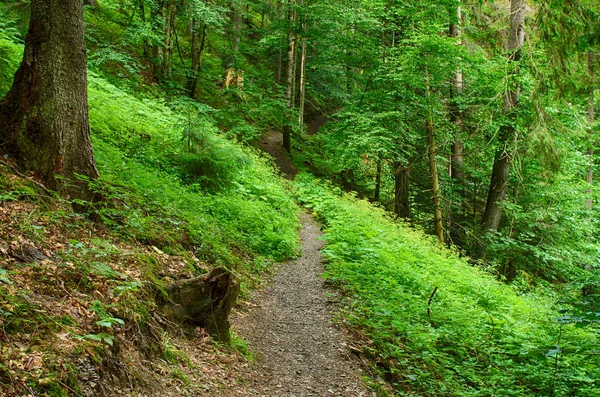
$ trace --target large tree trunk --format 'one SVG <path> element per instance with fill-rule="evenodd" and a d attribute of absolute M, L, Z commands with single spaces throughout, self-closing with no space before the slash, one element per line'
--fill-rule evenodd
<path fill-rule="evenodd" d="M 510 169 L 514 155 L 517 137 L 513 124 L 507 124 L 501 127 L 500 133 L 501 147 L 495 156 L 486 206 L 482 220 L 483 229 L 495 230 L 499 229 L 502 213 L 502 205 L 506 196 Z M 509 62 L 518 62 L 521 57 L 520 50 L 524 41 L 524 30 L 525 0 L 511 0 L 511 8 L 509 38 L 507 48 Z M 504 112 L 512 115 L 518 106 L 519 94 L 519 86 L 516 80 L 519 71 L 515 68 L 509 77 L 511 77 L 510 88 L 505 92 L 504 101 Z"/>
<path fill-rule="evenodd" d="M 78 180 L 75 175 L 79 174 L 91 178 L 98 177 L 91 146 L 88 113 L 86 49 L 84 35 L 83 2 L 79 0 L 32 0 L 29 30 L 25 40 L 24 58 L 15 75 L 13 86 L 0 104 L 0 140 L 7 143 L 4 148 L 14 154 L 20 166 L 33 171 L 51 188 L 57 190 L 65 197 L 90 200 L 94 197 L 86 182 Z"/>

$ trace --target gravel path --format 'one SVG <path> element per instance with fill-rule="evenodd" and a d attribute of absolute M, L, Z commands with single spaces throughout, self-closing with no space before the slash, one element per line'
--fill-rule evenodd
<path fill-rule="evenodd" d="M 324 269 L 320 250 L 324 244 L 319 225 L 310 214 L 302 213 L 301 221 L 302 256 L 277 267 L 269 285 L 265 290 L 256 292 L 247 310 L 238 310 L 232 319 L 234 330 L 248 341 L 251 349 L 259 355 L 255 364 L 249 366 L 248 371 L 228 394 L 232 396 L 345 397 L 375 396 L 362 385 L 360 365 L 357 358 L 350 353 L 345 344 L 346 336 L 333 322 L 334 306 L 327 298 L 328 293 L 321 277 Z M 272 156 L 286 178 L 293 179 L 298 172 L 291 163 L 281 145 L 281 134 L 274 132 L 260 142 L 261 148 Z"/>
<path fill-rule="evenodd" d="M 260 149 L 272 156 L 275 163 L 285 178 L 291 180 L 298 174 L 298 170 L 293 165 L 289 159 L 288 154 L 282 146 L 282 134 L 273 130 L 269 135 L 265 136 L 260 142 Z"/>
<path fill-rule="evenodd" d="M 360 382 L 361 371 L 359 362 L 348 351 L 344 342 L 346 337 L 332 322 L 332 305 L 327 301 L 325 289 L 320 275 L 323 271 L 320 250 L 323 245 L 319 226 L 311 215 L 303 214 L 301 236 L 303 247 L 302 257 L 279 266 L 268 289 L 254 295 L 255 308 L 245 313 L 239 312 L 234 321 L 235 331 L 247 339 L 252 350 L 260 354 L 253 372 L 232 395 L 301 397 L 310 396 L 371 396 Z"/>

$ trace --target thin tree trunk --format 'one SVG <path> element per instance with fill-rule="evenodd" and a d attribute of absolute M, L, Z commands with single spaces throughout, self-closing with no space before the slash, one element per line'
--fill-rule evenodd
<path fill-rule="evenodd" d="M 291 100 L 292 108 L 296 108 L 296 103 L 298 90 L 297 87 L 297 82 L 298 56 L 298 34 L 296 28 L 298 20 L 298 10 L 294 8 L 292 16 L 292 36 L 293 44 L 292 65 L 291 78 L 292 76 L 291 89 Z M 296 0 L 296 5 L 297 5 L 300 0 Z"/>
<path fill-rule="evenodd" d="M 277 69 L 276 76 L 276 80 L 277 84 L 281 84 L 282 77 L 283 61 L 283 51 L 281 47 L 284 45 L 281 45 L 278 51 Z M 277 2 L 277 16 L 280 26 L 282 23 L 283 17 L 282 6 L 282 2 L 283 1 L 279 0 Z"/>
<path fill-rule="evenodd" d="M 206 39 L 207 24 L 203 24 L 200 35 L 198 35 L 198 23 L 194 20 L 192 23 L 193 26 L 192 31 L 192 68 L 190 78 L 188 82 L 188 91 L 191 98 L 195 98 L 197 86 L 201 68 Z"/>
<path fill-rule="evenodd" d="M 398 217 L 405 219 L 410 218 L 409 188 L 410 168 L 397 164 L 395 171 L 395 197 L 394 201 L 395 203 L 394 210 Z"/>
<path fill-rule="evenodd" d="M 241 40 L 243 20 L 243 7 L 242 0 L 232 0 L 232 7 L 233 9 L 232 14 L 232 29 L 233 33 L 232 44 L 232 50 L 234 59 L 234 63 L 233 67 L 237 69 L 235 64 L 237 63 L 235 59 L 239 51 Z"/>
<path fill-rule="evenodd" d="M 160 79 L 164 74 L 164 64 L 163 60 L 164 56 L 164 49 L 163 45 L 158 45 L 154 44 L 151 46 L 152 64 L 152 71 L 153 75 L 156 79 Z M 163 37 L 164 33 L 164 29 L 161 29 L 162 24 L 157 22 L 159 19 L 164 22 L 164 16 L 163 12 L 164 4 L 155 4 L 151 9 L 151 19 L 152 29 L 156 35 Z"/>
<path fill-rule="evenodd" d="M 381 157 L 379 154 L 378 156 L 376 168 L 376 183 L 374 195 L 373 201 L 377 202 L 381 201 L 380 200 L 381 183 L 382 169 L 382 162 Z"/>
<path fill-rule="evenodd" d="M 436 235 L 441 243 L 445 242 L 443 222 L 440 194 L 439 176 L 437 168 L 437 150 L 435 141 L 433 117 L 432 109 L 429 109 L 428 112 L 426 124 L 426 133 L 428 141 L 428 154 L 430 173 L 432 181 L 432 188 L 434 208 L 434 227 Z M 426 69 L 426 79 L 427 101 L 430 102 L 430 95 L 429 73 Z M 428 103 L 428 108 L 432 104 Z"/>
<path fill-rule="evenodd" d="M 594 52 L 588 52 L 587 57 L 588 70 L 590 81 L 590 92 L 588 102 L 588 121 L 590 125 L 594 122 L 595 114 L 594 93 L 595 95 L 595 81 L 594 58 Z M 588 199 L 586 201 L 586 210 L 591 211 L 593 203 L 592 197 L 593 171 L 594 162 L 593 159 L 594 151 L 593 144 L 590 144 L 587 151 L 588 157 L 587 184 L 589 184 L 589 188 L 587 190 Z M 590 135 L 593 133 L 590 129 Z"/>
<path fill-rule="evenodd" d="M 32 0 L 29 30 L 25 40 L 24 58 L 16 73 L 12 87 L 0 103 L 0 140 L 7 143 L 5 149 L 14 154 L 19 165 L 34 172 L 49 188 L 58 190 L 60 194 L 69 198 L 92 200 L 93 195 L 86 182 L 76 179 L 76 173 L 95 179 L 98 175 L 95 164 L 90 139 L 90 129 L 88 115 L 87 80 L 87 63 L 84 33 L 84 6 L 82 0 Z"/>
<path fill-rule="evenodd" d="M 144 0 L 140 0 L 139 4 L 140 14 L 140 19 L 143 24 L 146 24 L 146 12 L 145 7 Z M 144 38 L 143 47 L 143 58 L 148 59 L 150 55 L 148 40 Z"/>
<path fill-rule="evenodd" d="M 453 84 L 452 99 L 450 102 L 450 112 L 451 122 L 455 125 L 456 131 L 454 142 L 451 149 L 452 151 L 450 173 L 451 178 L 461 182 L 464 178 L 464 172 L 463 143 L 461 140 L 461 132 L 463 128 L 463 115 L 459 108 L 457 98 L 463 93 L 463 77 L 462 72 L 459 68 L 454 75 Z M 459 4 L 455 10 L 457 14 L 456 21 L 451 21 L 449 28 L 449 35 L 454 38 L 458 38 L 460 46 L 461 29 L 460 25 L 461 21 L 461 8 Z"/>
<path fill-rule="evenodd" d="M 463 245 L 465 238 L 461 224 L 464 220 L 466 212 L 465 203 L 464 178 L 464 146 L 461 138 L 463 130 L 463 115 L 459 105 L 459 99 L 463 92 L 463 76 L 461 68 L 457 68 L 452 80 L 452 84 L 449 105 L 450 121 L 454 125 L 455 133 L 454 140 L 451 145 L 451 149 L 449 175 L 459 194 L 459 206 L 460 210 L 456 212 L 448 210 L 448 223 L 450 236 L 453 243 L 459 245 Z M 449 37 L 458 38 L 458 45 L 462 45 L 461 34 L 461 24 L 462 20 L 460 2 L 459 0 L 459 5 L 450 9 Z"/>
<path fill-rule="evenodd" d="M 303 35 L 301 43 L 301 58 L 300 71 L 299 108 L 299 127 L 301 131 L 304 129 L 304 113 L 305 109 L 306 89 L 306 68 L 307 46 L 307 37 L 306 39 L 307 26 L 306 22 L 303 22 Z"/>
<path fill-rule="evenodd" d="M 170 77 L 172 72 L 173 64 L 173 56 L 175 44 L 175 25 L 176 17 L 177 5 L 174 1 L 170 1 L 167 5 L 165 11 L 165 40 L 163 64 L 162 68 L 163 72 L 166 77 Z"/>
<path fill-rule="evenodd" d="M 515 152 L 517 137 L 513 124 L 506 124 L 500 128 L 500 138 L 502 146 L 496 153 L 492 171 L 486 206 L 482 220 L 483 229 L 495 230 L 499 229 L 502 213 L 502 205 L 507 193 L 509 172 Z M 522 56 L 520 51 L 524 41 L 524 28 L 525 0 L 511 0 L 511 8 L 509 38 L 507 48 L 509 62 L 518 62 Z M 505 92 L 504 101 L 504 112 L 513 115 L 518 105 L 519 95 L 519 87 L 516 78 L 518 70 L 514 69 L 509 77 L 510 88 Z"/>

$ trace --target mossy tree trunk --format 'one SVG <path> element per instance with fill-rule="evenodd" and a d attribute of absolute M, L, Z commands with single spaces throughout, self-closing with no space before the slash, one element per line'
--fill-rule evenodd
<path fill-rule="evenodd" d="M 98 177 L 90 141 L 90 128 L 88 116 L 87 77 L 87 63 L 84 33 L 84 3 L 80 0 L 32 0 L 29 30 L 25 40 L 24 58 L 15 75 L 12 87 L 0 103 L 0 137 L 5 149 L 15 156 L 20 167 L 33 171 L 50 188 L 58 191 L 63 197 L 91 200 L 93 196 L 86 182 L 78 180 L 75 175 L 80 174 L 90 178 Z"/>

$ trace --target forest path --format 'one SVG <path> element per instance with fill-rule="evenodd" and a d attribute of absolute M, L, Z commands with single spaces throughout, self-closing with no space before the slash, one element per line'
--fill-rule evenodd
<path fill-rule="evenodd" d="M 255 293 L 247 311 L 238 311 L 233 319 L 234 330 L 248 341 L 251 349 L 259 355 L 256 361 L 231 392 L 230 396 L 284 396 L 288 397 L 327 396 L 355 397 L 372 395 L 361 383 L 360 363 L 348 350 L 345 343 L 347 337 L 333 322 L 333 307 L 322 278 L 323 265 L 320 251 L 324 244 L 322 240 L 320 226 L 310 214 L 302 213 L 301 220 L 302 257 L 277 266 L 271 281 L 265 290 Z M 283 152 L 270 145 L 269 153 L 283 157 L 275 158 L 277 164 L 288 161 L 289 165 L 280 168 L 285 172 L 290 169 L 295 170 Z M 269 138 L 269 145 L 277 142 L 278 134 L 273 133 Z M 292 180 L 294 175 L 287 174 Z"/>

